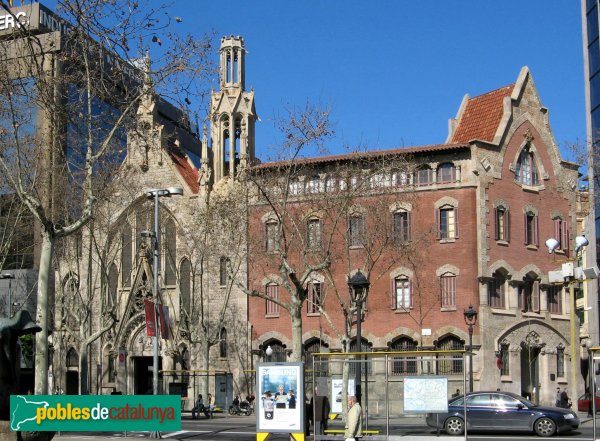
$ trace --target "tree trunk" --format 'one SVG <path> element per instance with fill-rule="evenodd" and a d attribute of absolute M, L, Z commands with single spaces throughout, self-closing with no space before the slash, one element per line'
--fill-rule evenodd
<path fill-rule="evenodd" d="M 292 328 L 292 353 L 289 361 L 296 362 L 301 362 L 302 360 L 303 349 L 302 340 L 303 327 L 302 326 L 302 305 L 290 308 L 290 312 Z"/>
<path fill-rule="evenodd" d="M 49 304 L 50 282 L 53 278 L 51 277 L 54 240 L 53 234 L 49 231 L 43 230 L 42 235 L 42 242 L 37 287 L 37 302 L 36 321 L 42 330 L 36 334 L 35 357 L 35 394 L 42 395 L 48 394 L 48 376 L 49 360 L 48 356 L 49 350 L 48 340 L 49 328 Z"/>
<path fill-rule="evenodd" d="M 201 341 L 200 356 L 201 371 L 202 371 L 200 379 L 200 393 L 202 394 L 206 404 L 207 396 L 209 392 L 209 361 L 210 347 L 206 338 Z M 212 395 L 214 396 L 214 392 Z"/>

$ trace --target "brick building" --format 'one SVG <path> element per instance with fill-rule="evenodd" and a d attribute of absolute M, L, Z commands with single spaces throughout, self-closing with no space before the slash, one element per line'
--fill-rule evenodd
<path fill-rule="evenodd" d="M 348 305 L 347 278 L 359 270 L 367 274 L 371 283 L 362 330 L 362 350 L 444 349 L 463 348 L 469 337 L 463 313 L 471 304 L 479 313 L 473 339 L 475 348 L 474 369 L 475 389 L 503 388 L 553 405 L 556 386 L 571 388 L 574 395 L 584 384 L 569 385 L 569 357 L 579 357 L 579 348 L 569 347 L 569 290 L 548 283 L 548 271 L 560 268 L 561 260 L 570 256 L 576 216 L 577 165 L 562 160 L 550 128 L 547 110 L 541 103 L 529 69 L 522 68 L 516 83 L 473 98 L 465 97 L 455 118 L 450 121 L 450 132 L 445 144 L 263 164 L 252 169 L 263 188 L 278 186 L 279 203 L 252 192 L 249 213 L 249 278 L 251 288 L 265 294 L 249 300 L 249 314 L 253 329 L 253 348 L 260 357 L 270 345 L 277 360 L 286 360 L 293 345 L 289 312 L 267 297 L 290 302 L 289 288 L 301 277 L 307 286 L 303 315 L 302 344 L 308 361 L 312 351 L 338 351 L 344 349 L 344 310 Z M 404 375 L 423 372 L 449 375 L 450 381 L 462 382 L 463 364 L 424 367 L 416 364 L 388 367 L 395 382 Z M 544 243 L 551 236 L 561 241 L 556 255 L 549 255 Z M 313 270 L 327 255 L 329 264 Z M 351 339 L 348 347 L 352 350 L 358 345 Z"/>

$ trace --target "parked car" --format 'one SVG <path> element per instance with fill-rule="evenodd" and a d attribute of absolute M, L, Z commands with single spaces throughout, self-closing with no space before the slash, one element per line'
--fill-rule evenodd
<path fill-rule="evenodd" d="M 588 393 L 583 394 L 585 395 L 580 396 L 578 400 L 577 401 L 577 407 L 578 411 L 583 412 L 587 412 L 591 409 L 589 409 L 590 401 L 590 394 Z M 596 393 L 595 400 L 596 412 L 600 412 L 600 396 Z"/>
<path fill-rule="evenodd" d="M 539 436 L 551 436 L 557 433 L 563 433 L 579 428 L 580 421 L 576 413 L 571 410 L 552 407 L 539 406 L 514 393 L 497 391 L 482 391 L 467 394 L 467 431 L 520 432 L 534 432 Z M 465 429 L 464 406 L 464 396 L 455 397 L 448 401 L 448 411 L 444 413 L 427 413 L 426 421 L 429 426 L 443 430 L 450 435 L 462 435 Z"/>

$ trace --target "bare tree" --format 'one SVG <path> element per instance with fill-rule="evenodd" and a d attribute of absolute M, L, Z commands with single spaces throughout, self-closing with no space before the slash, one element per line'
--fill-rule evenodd
<path fill-rule="evenodd" d="M 206 70 L 205 55 L 210 48 L 207 38 L 200 40 L 170 32 L 178 20 L 158 13 L 162 11 L 135 1 L 84 0 L 79 2 L 59 1 L 56 9 L 60 32 L 41 34 L 27 26 L 15 26 L 13 38 L 2 40 L 0 77 L 2 101 L 0 108 L 0 167 L 11 189 L 30 211 L 38 225 L 40 252 L 36 318 L 43 331 L 36 335 L 35 392 L 40 395 L 47 392 L 49 310 L 52 276 L 52 258 L 57 240 L 77 233 L 92 217 L 99 187 L 108 183 L 98 178 L 97 172 L 106 163 L 119 161 L 124 151 L 124 135 L 143 94 L 142 79 L 163 94 L 191 102 L 190 97 L 197 91 L 189 88 Z M 66 201 L 63 197 L 66 188 L 77 189 L 72 198 Z M 149 51 L 156 51 L 152 67 L 147 60 Z M 42 121 L 44 126 L 36 127 L 36 121 Z"/>

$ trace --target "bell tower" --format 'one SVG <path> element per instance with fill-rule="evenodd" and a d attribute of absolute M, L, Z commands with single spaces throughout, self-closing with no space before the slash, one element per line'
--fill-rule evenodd
<path fill-rule="evenodd" d="M 257 118 L 254 102 L 254 91 L 245 92 L 245 51 L 243 38 L 231 36 L 221 38 L 219 79 L 220 91 L 212 91 L 210 113 L 214 176 L 214 184 L 226 177 L 235 178 L 237 174 L 255 159 L 254 131 Z"/>

